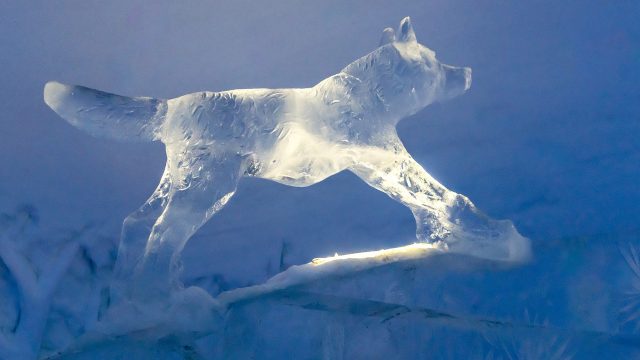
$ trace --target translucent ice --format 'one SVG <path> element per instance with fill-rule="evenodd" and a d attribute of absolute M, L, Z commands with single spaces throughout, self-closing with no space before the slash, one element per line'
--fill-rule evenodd
<path fill-rule="evenodd" d="M 145 204 L 125 219 L 115 275 L 125 283 L 134 278 L 120 295 L 153 298 L 181 286 L 178 280 L 179 255 L 186 242 L 202 225 L 231 199 L 241 178 L 248 176 L 268 179 L 291 186 L 309 186 L 343 170 L 352 171 L 365 182 L 411 209 L 416 219 L 418 239 L 448 250 L 491 259 L 521 260 L 529 254 L 528 240 L 522 237 L 510 222 L 492 220 L 477 209 L 468 198 L 449 190 L 432 177 L 406 151 L 394 128 L 401 119 L 417 112 L 434 102 L 446 100 L 464 93 L 471 86 L 471 69 L 440 64 L 432 50 L 418 43 L 409 18 L 404 18 L 397 31 L 385 28 L 380 47 L 313 87 L 302 89 L 254 89 L 195 93 L 168 100 L 123 97 L 83 87 L 50 82 L 45 87 L 44 95 L 46 103 L 68 122 L 96 136 L 137 141 L 159 140 L 166 145 L 167 163 L 160 184 Z"/>

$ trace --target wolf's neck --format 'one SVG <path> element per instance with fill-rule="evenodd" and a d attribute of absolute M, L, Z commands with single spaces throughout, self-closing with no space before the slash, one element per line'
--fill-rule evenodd
<path fill-rule="evenodd" d="M 380 88 L 374 83 L 369 81 L 365 81 L 347 73 L 341 72 L 324 80 L 315 87 L 317 95 L 324 104 L 328 106 L 341 106 L 345 112 L 347 106 L 349 112 L 353 113 L 353 115 L 364 117 L 367 121 L 382 122 L 394 122 L 394 114 L 389 112 L 389 106 L 380 92 Z"/>
<path fill-rule="evenodd" d="M 411 91 L 410 81 L 397 73 L 396 65 L 397 61 L 396 55 L 391 48 L 384 46 L 350 64 L 341 71 L 343 73 L 358 79 L 361 87 L 368 90 L 371 97 L 384 104 L 386 115 L 392 119 L 397 123 L 400 119 L 410 115 L 420 110 L 420 105 L 416 100 L 415 95 Z"/>

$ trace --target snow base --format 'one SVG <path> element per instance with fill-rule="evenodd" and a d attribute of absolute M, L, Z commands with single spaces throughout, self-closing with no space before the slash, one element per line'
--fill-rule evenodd
<path fill-rule="evenodd" d="M 539 287 L 520 281 L 536 271 L 529 266 L 515 266 L 511 263 L 490 261 L 453 254 L 436 245 L 414 244 L 400 248 L 317 259 L 310 263 L 292 267 L 260 285 L 226 291 L 215 298 L 206 297 L 199 288 L 189 288 L 172 298 L 170 306 L 147 312 L 147 320 L 136 321 L 136 328 L 129 328 L 131 316 L 141 319 L 140 314 L 127 314 L 131 309 L 114 309 L 111 318 L 121 318 L 122 323 L 103 324 L 62 353 L 53 355 L 48 359 L 215 359 L 220 358 L 249 359 L 316 358 L 347 359 L 392 358 L 421 359 L 427 354 L 435 358 L 598 358 L 614 355 L 620 358 L 640 357 L 640 348 L 628 344 L 638 341 L 597 327 L 575 328 L 562 323 L 567 318 L 560 315 L 550 319 L 547 314 L 533 313 L 543 307 L 533 301 L 539 293 Z M 514 287 L 522 298 L 519 302 L 510 298 Z"/>

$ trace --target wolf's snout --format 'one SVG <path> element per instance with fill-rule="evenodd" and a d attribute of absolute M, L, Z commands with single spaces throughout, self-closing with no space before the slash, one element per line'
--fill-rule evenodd
<path fill-rule="evenodd" d="M 472 72 L 471 68 L 465 67 L 455 67 L 447 65 L 443 65 L 445 78 L 443 95 L 441 99 L 442 100 L 450 99 L 462 94 L 470 88 L 472 80 Z"/>

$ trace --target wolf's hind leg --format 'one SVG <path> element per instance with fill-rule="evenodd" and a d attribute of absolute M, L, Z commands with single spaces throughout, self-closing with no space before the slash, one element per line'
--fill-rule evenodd
<path fill-rule="evenodd" d="M 375 148 L 365 152 L 359 157 L 357 164 L 349 169 L 371 186 L 381 191 L 411 209 L 416 221 L 417 228 L 416 233 L 419 241 L 444 243 L 454 251 L 492 259 L 517 260 L 526 258 L 529 254 L 528 240 L 520 235 L 509 220 L 493 220 L 477 209 L 473 203 L 466 197 L 449 190 L 428 174 L 421 165 L 414 160 L 401 144 L 397 144 L 394 151 Z"/>
<path fill-rule="evenodd" d="M 141 207 L 126 217 L 123 223 L 120 242 L 118 248 L 117 256 L 111 286 L 111 293 L 112 301 L 117 301 L 122 296 L 123 286 L 130 280 L 136 265 L 143 259 L 145 247 L 153 226 L 164 210 L 168 199 L 169 190 L 171 185 L 168 170 L 165 166 L 165 170 L 157 187 L 153 193 Z"/>
<path fill-rule="evenodd" d="M 154 225 L 144 251 L 144 257 L 135 270 L 133 287 L 133 291 L 143 297 L 152 297 L 163 296 L 170 292 L 182 288 L 179 279 L 181 266 L 180 259 L 180 254 L 189 238 L 212 216 L 223 208 L 236 191 L 238 181 L 241 176 L 241 159 L 235 155 L 230 157 L 222 157 L 217 160 L 209 162 L 199 169 L 197 176 L 192 177 L 189 184 L 180 188 L 171 190 L 164 210 Z"/>

